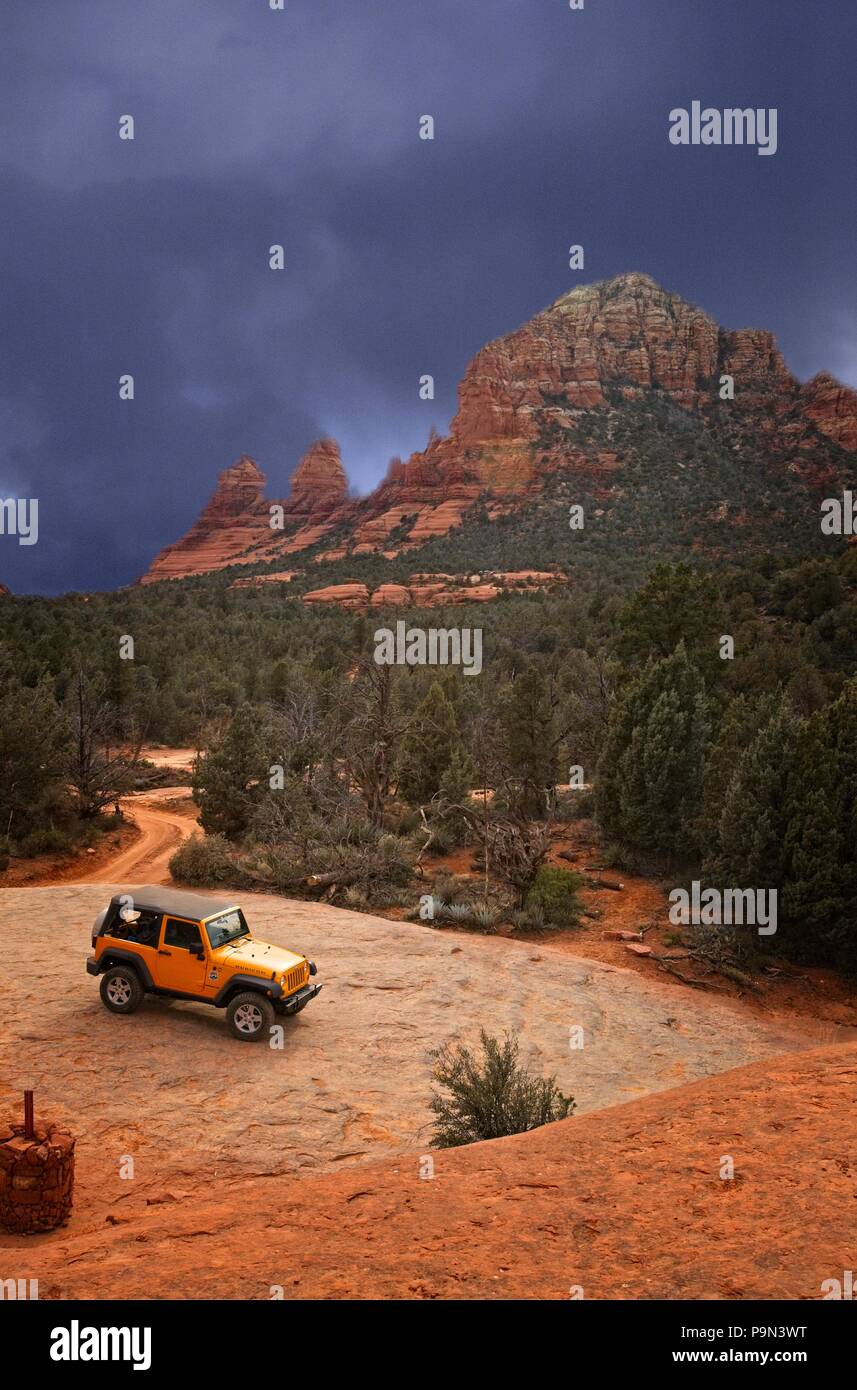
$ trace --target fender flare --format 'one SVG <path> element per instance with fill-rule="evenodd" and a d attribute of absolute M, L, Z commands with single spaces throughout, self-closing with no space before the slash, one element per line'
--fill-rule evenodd
<path fill-rule="evenodd" d="M 226 1007 L 232 994 L 252 990 L 263 993 L 274 1001 L 282 996 L 282 988 L 276 980 L 261 978 L 257 976 L 244 976 L 237 974 L 230 977 L 214 997 L 212 1001 L 216 1008 Z"/>
<path fill-rule="evenodd" d="M 132 952 L 126 951 L 119 948 L 109 948 L 98 960 L 100 974 L 115 965 L 129 965 L 135 970 L 144 988 L 153 991 L 155 987 L 147 963 Z"/>

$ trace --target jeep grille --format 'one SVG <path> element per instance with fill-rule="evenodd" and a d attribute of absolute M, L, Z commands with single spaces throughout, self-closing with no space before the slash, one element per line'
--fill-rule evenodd
<path fill-rule="evenodd" d="M 306 982 L 309 977 L 309 970 L 308 965 L 306 962 L 288 972 L 286 978 L 286 990 L 290 993 L 298 989 Z"/>

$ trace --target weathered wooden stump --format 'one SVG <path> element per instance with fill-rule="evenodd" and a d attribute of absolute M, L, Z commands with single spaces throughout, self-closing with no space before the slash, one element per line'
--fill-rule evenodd
<path fill-rule="evenodd" d="M 70 1216 L 73 1196 L 75 1138 L 52 1124 L 36 1125 L 33 1119 L 32 1093 L 25 1093 L 25 1117 L 23 1125 L 14 1123 L 0 1128 L 0 1225 L 12 1233 L 25 1234 L 49 1231 L 66 1222 Z"/>

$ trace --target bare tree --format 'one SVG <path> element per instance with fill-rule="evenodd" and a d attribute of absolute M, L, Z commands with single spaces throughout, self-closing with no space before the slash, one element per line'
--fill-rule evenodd
<path fill-rule="evenodd" d="M 72 684 L 69 703 L 69 719 L 71 730 L 71 751 L 69 778 L 82 817 L 93 818 L 112 802 L 118 808 L 119 798 L 133 787 L 142 743 L 142 734 L 133 720 L 123 724 L 104 692 L 103 682 L 92 680 L 78 669 Z"/>
<path fill-rule="evenodd" d="M 364 801 L 370 821 L 377 828 L 381 826 L 391 789 L 399 746 L 412 721 L 413 716 L 398 709 L 394 696 L 395 686 L 392 666 L 378 664 L 371 658 L 366 658 L 348 692 L 349 708 L 346 722 L 343 754 L 345 774 L 349 785 L 353 785 Z"/>

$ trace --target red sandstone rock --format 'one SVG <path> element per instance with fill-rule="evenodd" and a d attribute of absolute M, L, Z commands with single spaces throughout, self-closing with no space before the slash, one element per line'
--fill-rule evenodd
<path fill-rule="evenodd" d="M 852 450 L 857 449 L 857 392 L 842 385 L 827 373 L 820 373 L 804 385 L 801 392 L 804 411 L 821 430 L 844 448 Z"/>
<path fill-rule="evenodd" d="M 518 330 L 485 346 L 472 360 L 460 385 L 458 409 L 446 439 L 433 433 L 425 450 L 406 461 L 393 459 L 383 482 L 365 499 L 351 501 L 337 443 L 327 438 L 312 445 L 294 473 L 290 498 L 282 504 L 285 528 L 272 531 L 263 492 L 264 478 L 253 461 L 245 457 L 221 475 L 216 493 L 189 534 L 159 555 L 142 582 L 296 554 L 331 534 L 329 557 L 384 552 L 407 548 L 456 528 L 477 499 L 488 500 L 488 516 L 497 517 L 534 498 L 552 473 L 600 480 L 607 498 L 624 463 L 614 451 L 594 447 L 586 450 L 564 442 L 554 427 L 571 427 L 583 412 L 607 405 L 616 394 L 630 402 L 653 394 L 685 410 L 707 416 L 719 408 L 718 388 L 721 375 L 735 377 L 735 412 L 751 413 L 756 436 L 767 434 L 802 454 L 815 482 L 821 482 L 812 456 L 821 431 L 846 449 L 857 449 L 857 394 L 823 373 L 802 387 L 789 373 L 772 334 L 758 329 L 722 330 L 708 314 L 661 288 L 648 275 L 632 273 L 570 291 Z"/>
<path fill-rule="evenodd" d="M 321 589 L 312 591 L 303 595 L 303 603 L 337 604 L 346 609 L 361 609 L 369 606 L 369 591 L 365 585 L 357 582 L 325 587 Z"/>
<path fill-rule="evenodd" d="M 231 584 L 230 588 L 258 587 L 268 584 L 277 583 L 289 583 L 299 571 L 278 571 L 237 579 Z"/>
<path fill-rule="evenodd" d="M 407 587 L 397 584 L 383 584 L 372 593 L 371 602 L 372 607 L 391 606 L 409 606 L 412 602 L 412 595 Z"/>
<path fill-rule="evenodd" d="M 288 512 L 316 514 L 323 508 L 340 504 L 348 498 L 348 481 L 342 463 L 338 444 L 328 437 L 314 443 L 304 455 L 292 476 L 290 496 L 287 508 Z"/>

